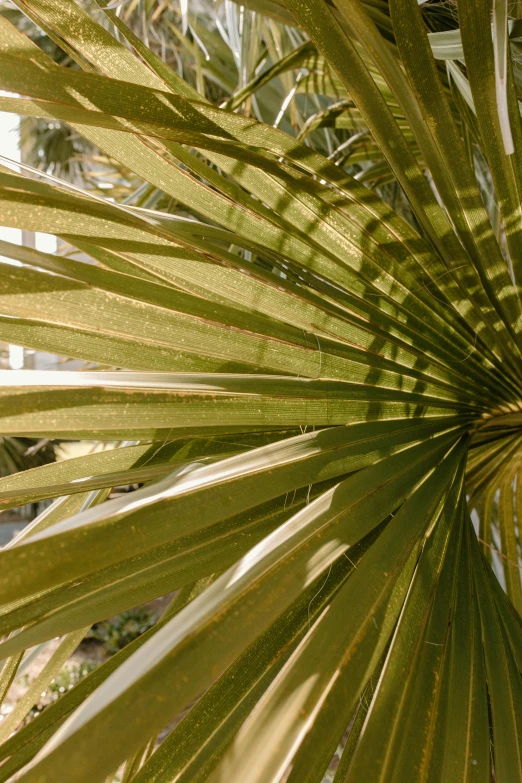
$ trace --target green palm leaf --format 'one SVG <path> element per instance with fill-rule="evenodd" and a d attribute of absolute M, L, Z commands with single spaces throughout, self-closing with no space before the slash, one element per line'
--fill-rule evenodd
<path fill-rule="evenodd" d="M 0 696 L 3 700 L 28 651 L 61 635 L 65 639 L 0 729 L 0 781 L 92 783 L 115 780 L 119 768 L 125 783 L 254 783 L 522 781 L 522 595 L 520 538 L 522 413 L 519 155 L 518 84 L 510 69 L 514 44 L 479 25 L 469 2 L 459 2 L 459 19 L 411 0 L 254 0 L 238 13 L 250 15 L 234 62 L 242 67 L 248 40 L 265 59 L 265 67 L 243 69 L 238 86 L 212 101 L 204 79 L 219 80 L 215 66 L 201 70 L 199 47 L 215 33 L 190 40 L 187 12 L 175 34 L 195 59 L 196 88 L 183 79 L 110 8 L 96 17 L 71 0 L 17 0 L 16 5 L 76 63 L 61 66 L 0 15 L 0 110 L 68 124 L 138 187 L 132 198 L 109 198 L 1 159 L 0 219 L 5 226 L 56 233 L 72 251 L 54 256 L 1 241 L 0 253 L 16 262 L 0 272 L 0 339 L 82 360 L 95 367 L 75 372 L 5 371 L 0 377 L 0 423 L 3 436 L 102 441 L 104 451 L 0 478 L 0 509 L 54 497 L 54 503 L 0 554 Z M 20 728 L 37 692 L 55 675 L 93 623 L 177 590 L 162 619 L 31 722 Z M 505 156 L 494 68 L 506 56 L 505 90 L 515 153 Z M 292 85 L 277 128 L 260 119 L 273 113 L 272 96 Z M 141 488 L 111 500 L 111 488 L 133 484 Z M 237 20 L 235 6 L 227 5 L 226 25 Z M 205 27 L 190 16 L 190 36 Z"/>

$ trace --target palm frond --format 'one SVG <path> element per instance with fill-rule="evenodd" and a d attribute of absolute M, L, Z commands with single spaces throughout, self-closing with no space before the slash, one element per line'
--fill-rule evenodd
<path fill-rule="evenodd" d="M 71 58 L 60 64 L 6 17 L 0 15 L 0 109 L 65 125 L 94 146 L 120 186 L 110 197 L 3 159 L 0 174 L 0 219 L 5 226 L 54 233 L 75 253 L 55 256 L 1 242 L 0 251 L 19 265 L 4 265 L 0 278 L 0 340 L 91 362 L 95 368 L 76 372 L 8 371 L 0 377 L 0 423 L 4 436 L 98 440 L 117 448 L 0 478 L 0 508 L 51 498 L 55 502 L 0 554 L 0 696 L 4 697 L 27 651 L 62 635 L 62 644 L 0 729 L 0 782 L 53 783 L 64 775 L 74 783 L 114 781 L 119 768 L 126 783 L 257 783 L 522 781 L 522 593 L 520 549 L 522 406 L 519 192 L 520 128 L 517 81 L 511 70 L 515 39 L 492 37 L 488 3 L 459 0 L 458 9 L 414 0 L 259 0 L 215 9 L 210 24 L 184 5 L 180 12 L 165 4 L 165 30 L 150 47 L 133 21 L 134 7 L 85 9 L 73 0 L 17 0 L 16 5 Z M 56 673 L 93 623 L 177 590 L 162 619 L 31 722 L 19 728 L 36 693 Z M 498 93 L 499 54 L 506 58 L 505 91 L 515 152 L 507 156 Z M 165 53 L 181 45 L 192 66 L 187 73 Z M 207 46 L 219 52 L 224 72 L 201 59 Z M 140 484 L 131 494 L 109 498 L 112 487 Z"/>

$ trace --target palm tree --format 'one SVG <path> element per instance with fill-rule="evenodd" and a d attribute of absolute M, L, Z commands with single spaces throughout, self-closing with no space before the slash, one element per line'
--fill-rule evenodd
<path fill-rule="evenodd" d="M 481 0 L 459 0 L 457 11 L 429 12 L 413 0 L 248 0 L 253 13 L 270 12 L 299 45 L 244 82 L 221 108 L 183 79 L 108 8 L 109 29 L 72 0 L 17 0 L 16 5 L 66 51 L 79 68 L 61 67 L 4 17 L 0 25 L 0 109 L 63 122 L 185 213 L 103 198 L 50 177 L 28 178 L 4 165 L 0 173 L 0 218 L 5 225 L 56 234 L 95 264 L 1 243 L 0 253 L 19 262 L 0 275 L 0 340 L 93 362 L 96 370 L 66 373 L 11 371 L 2 374 L 0 420 L 4 436 L 118 441 L 118 448 L 1 478 L 0 496 L 4 509 L 43 498 L 59 499 L 0 555 L 1 696 L 6 693 L 25 651 L 60 635 L 64 638 L 39 677 L 0 725 L 0 781 L 92 783 L 111 779 L 124 763 L 123 780 L 137 782 L 288 783 L 386 781 L 521 781 L 522 659 L 520 538 L 522 410 L 521 201 L 522 132 L 518 105 L 517 22 L 508 19 L 506 2 Z M 161 620 L 20 730 L 16 727 L 94 622 L 177 590 Z M 257 120 L 250 98 L 285 72 L 319 98 L 321 116 L 296 135 Z M 330 128 L 366 134 L 355 159 L 337 147 L 323 156 L 305 135 L 322 124 Z M 141 483 L 136 492 L 107 501 L 111 487 Z"/>

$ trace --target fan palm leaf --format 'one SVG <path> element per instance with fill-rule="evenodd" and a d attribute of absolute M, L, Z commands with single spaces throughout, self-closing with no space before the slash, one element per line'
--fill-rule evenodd
<path fill-rule="evenodd" d="M 487 18 L 489 4 L 458 0 L 464 63 L 453 65 L 469 84 L 473 109 L 434 58 L 422 12 L 415 0 L 363 4 L 356 0 L 263 0 L 247 5 L 301 28 L 306 55 L 321 59 L 341 90 L 347 116 L 368 129 L 381 174 L 399 184 L 415 218 L 409 222 L 352 174 L 294 136 L 234 110 L 260 86 L 252 83 L 219 109 L 154 54 L 109 8 L 119 39 L 72 0 L 17 0 L 17 7 L 65 46 L 80 68 L 59 66 L 4 17 L 0 19 L 0 110 L 63 121 L 138 178 L 185 207 L 191 218 L 105 199 L 49 176 L 28 178 L 4 161 L 0 171 L 0 220 L 7 226 L 50 232 L 91 258 L 91 264 L 1 242 L 1 253 L 19 262 L 0 274 L 0 340 L 94 362 L 94 372 L 2 372 L 0 422 L 6 436 L 126 441 L 122 447 L 0 478 L 0 503 L 6 508 L 44 498 L 58 500 L 0 554 L 1 693 L 5 693 L 25 651 L 60 635 L 65 639 L 36 683 L 43 688 L 92 623 L 178 589 L 161 621 L 12 736 L 14 717 L 0 733 L 0 779 L 40 783 L 105 781 L 125 763 L 124 779 L 139 783 L 183 781 L 321 783 L 339 746 L 343 750 L 334 781 L 514 781 L 522 779 L 521 582 L 519 531 L 522 319 L 518 180 L 520 120 L 508 46 L 506 95 L 514 152 L 507 157 L 495 84 L 496 45 L 475 29 L 475 10 Z M 483 201 L 473 156 L 479 156 L 501 213 L 494 227 Z M 107 500 L 110 488 L 129 482 L 143 485 L 126 496 Z M 272 76 L 301 61 L 292 55 Z M 155 739 L 166 726 L 171 730 L 156 750 Z M 30 694 L 14 714 L 24 719 Z"/>

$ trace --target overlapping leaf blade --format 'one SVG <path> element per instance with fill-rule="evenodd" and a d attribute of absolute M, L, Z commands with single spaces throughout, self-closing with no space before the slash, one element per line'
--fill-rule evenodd
<path fill-rule="evenodd" d="M 140 442 L 2 479 L 0 501 L 4 508 L 64 495 L 0 555 L 0 625 L 4 691 L 15 675 L 23 650 L 65 633 L 72 644 L 95 621 L 182 587 L 163 621 L 0 746 L 0 780 L 52 783 L 66 770 L 72 783 L 102 781 L 125 761 L 125 782 L 286 780 L 290 783 L 320 783 L 339 744 L 346 741 L 335 783 L 359 780 L 490 780 L 489 739 L 493 738 L 492 770 L 500 783 L 518 779 L 520 764 L 520 445 L 521 403 L 519 261 L 519 123 L 515 81 L 506 83 L 515 147 L 513 161 L 504 160 L 488 64 L 493 56 L 488 24 L 478 33 L 467 3 L 458 3 L 463 37 L 437 4 L 348 0 L 252 0 L 245 5 L 257 12 L 243 29 L 267 36 L 270 64 L 252 79 L 254 62 L 220 109 L 207 99 L 200 64 L 196 63 L 196 90 L 141 41 L 120 15 L 106 9 L 107 27 L 73 0 L 17 0 L 16 4 L 72 57 L 75 68 L 60 66 L 0 16 L 0 87 L 18 94 L 0 96 L 2 109 L 65 122 L 169 205 L 167 212 L 107 199 L 28 169 L 0 171 L 0 219 L 11 227 L 55 233 L 88 256 L 88 263 L 1 243 L 0 251 L 16 263 L 0 270 L 0 333 L 1 339 L 95 363 L 94 373 L 9 373 L 0 380 L 0 424 L 4 434 Z M 288 129 L 300 127 L 303 96 L 319 96 L 300 139 L 259 121 L 258 97 L 277 78 L 287 90 Z M 312 147 L 319 129 L 349 134 L 328 159 Z M 464 504 L 468 494 L 482 550 L 504 580 L 511 604 L 482 556 Z M 387 204 L 387 183 L 409 201 L 408 221 Z M 199 699 L 156 751 L 157 733 Z M 112 487 L 133 482 L 145 485 L 123 498 L 106 500 Z M 450 61 L 451 85 L 430 53 Z M 283 28 L 295 51 L 279 46 Z M 173 199 L 191 216 L 171 214 Z M 28 706 L 23 701 L 5 731 Z M 182 40 L 190 14 L 182 12 Z M 227 22 L 238 18 L 229 4 Z"/>

